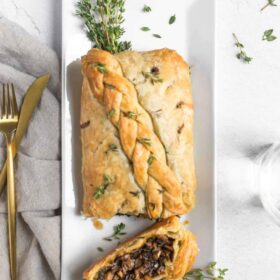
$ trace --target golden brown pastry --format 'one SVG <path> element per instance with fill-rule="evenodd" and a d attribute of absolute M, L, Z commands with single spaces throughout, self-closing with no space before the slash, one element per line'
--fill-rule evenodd
<path fill-rule="evenodd" d="M 141 234 L 119 246 L 118 248 L 84 272 L 84 279 L 89 280 L 142 280 L 157 280 L 161 279 L 168 280 L 179 280 L 191 269 L 194 263 L 198 250 L 194 235 L 190 232 L 185 230 L 177 217 L 171 217 L 156 224 Z"/>
<path fill-rule="evenodd" d="M 92 49 L 82 59 L 82 72 L 84 77 L 81 102 L 82 173 L 84 192 L 84 198 L 83 211 L 85 216 L 92 216 L 102 218 L 110 218 L 117 214 L 142 215 L 154 219 L 187 213 L 194 205 L 195 176 L 193 154 L 193 113 L 190 76 L 188 64 L 175 51 L 164 49 L 146 52 L 138 52 L 128 51 L 113 55 L 105 51 L 97 49 Z"/>

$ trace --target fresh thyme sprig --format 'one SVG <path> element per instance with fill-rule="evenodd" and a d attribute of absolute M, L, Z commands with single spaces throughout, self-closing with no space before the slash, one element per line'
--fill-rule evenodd
<path fill-rule="evenodd" d="M 151 7 L 147 5 L 144 5 L 143 9 L 141 10 L 145 13 L 147 13 L 152 11 Z"/>
<path fill-rule="evenodd" d="M 125 6 L 125 0 L 97 0 L 95 5 L 92 2 L 92 0 L 80 0 L 77 4 L 76 14 L 82 18 L 86 27 L 87 31 L 88 38 L 93 42 L 95 47 L 101 49 L 108 51 L 112 53 L 117 53 L 131 48 L 131 43 L 127 41 L 121 41 L 121 38 L 125 31 L 121 26 L 124 21 L 123 15 L 125 11 L 124 4 Z"/>
<path fill-rule="evenodd" d="M 113 234 L 107 237 L 103 238 L 103 239 L 107 241 L 120 240 L 120 237 L 127 234 L 125 233 L 127 232 L 124 232 L 125 227 L 126 227 L 124 223 L 121 223 L 113 227 L 114 232 Z"/>
<path fill-rule="evenodd" d="M 226 273 L 228 270 L 229 269 L 225 269 L 217 268 L 216 265 L 217 265 L 216 262 L 211 262 L 206 268 L 202 269 L 195 269 L 189 272 L 185 275 L 183 279 L 186 280 L 207 280 L 205 279 L 214 280 L 225 280 Z"/>
<path fill-rule="evenodd" d="M 268 7 L 271 6 L 277 6 L 277 4 L 275 4 L 276 0 L 266 0 L 268 1 L 266 5 L 261 8 L 261 12 L 262 11 Z"/>
<path fill-rule="evenodd" d="M 104 175 L 103 178 L 103 183 L 98 187 L 97 188 L 94 193 L 93 195 L 94 199 L 99 199 L 105 192 L 109 185 L 113 182 L 110 176 L 106 175 Z"/>
<path fill-rule="evenodd" d="M 239 51 L 236 55 L 237 58 L 242 61 L 247 63 L 251 62 L 252 58 L 253 57 L 249 57 L 243 49 L 244 49 L 244 45 L 239 41 L 235 33 L 233 33 L 233 36 L 236 42 L 235 45 L 239 50 Z"/>
<path fill-rule="evenodd" d="M 262 40 L 265 40 L 271 42 L 269 41 L 273 41 L 278 38 L 272 34 L 274 30 L 272 29 L 268 29 L 270 30 L 266 30 L 263 35 Z"/>

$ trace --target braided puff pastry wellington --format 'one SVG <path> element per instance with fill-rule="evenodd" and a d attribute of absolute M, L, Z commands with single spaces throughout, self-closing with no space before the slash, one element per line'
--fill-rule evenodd
<path fill-rule="evenodd" d="M 194 235 L 190 232 L 185 230 L 177 217 L 171 217 L 156 224 L 141 234 L 119 246 L 119 247 L 96 264 L 92 266 L 84 272 L 84 279 L 89 280 L 113 280 L 117 279 L 134 280 L 179 280 L 191 269 L 194 263 L 198 250 Z"/>
<path fill-rule="evenodd" d="M 139 215 L 154 219 L 187 213 L 194 205 L 195 176 L 193 154 L 193 113 L 190 76 L 188 64 L 175 51 L 164 49 L 146 52 L 139 52 L 127 51 L 114 55 L 99 49 L 92 49 L 82 59 L 83 84 L 81 102 L 82 173 L 84 191 L 84 198 L 83 211 L 85 216 L 92 216 L 102 218 L 110 218 L 116 214 Z"/>

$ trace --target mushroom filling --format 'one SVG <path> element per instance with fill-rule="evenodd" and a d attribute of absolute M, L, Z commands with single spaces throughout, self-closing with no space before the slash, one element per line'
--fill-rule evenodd
<path fill-rule="evenodd" d="M 122 256 L 117 257 L 112 264 L 100 270 L 97 277 L 97 280 L 139 280 L 146 279 L 145 276 L 149 279 L 149 277 L 155 277 L 160 275 L 164 273 L 166 264 L 167 262 L 172 261 L 174 253 L 173 245 L 174 239 L 164 235 L 149 238 L 142 247 Z"/>

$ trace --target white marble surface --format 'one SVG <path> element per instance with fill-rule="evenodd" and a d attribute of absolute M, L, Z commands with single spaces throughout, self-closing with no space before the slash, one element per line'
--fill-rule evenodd
<path fill-rule="evenodd" d="M 217 166 L 218 200 L 218 260 L 221 265 L 230 268 L 229 279 L 234 280 L 280 280 L 280 228 L 275 225 L 264 211 L 258 197 L 258 191 L 254 184 L 254 157 L 257 151 L 263 146 L 280 139 L 280 6 L 274 8 L 269 6 L 264 12 L 260 13 L 260 7 L 265 4 L 267 0 L 216 0 L 217 5 L 216 18 L 216 92 Z M 61 0 L 0 0 L 0 10 L 3 15 L 17 22 L 30 32 L 54 49 L 60 54 L 61 42 Z M 248 65 L 239 62 L 235 57 L 236 50 L 233 45 L 232 31 L 236 33 L 244 44 L 249 55 L 253 57 L 252 63 Z M 269 43 L 261 40 L 263 31 L 273 27 L 279 39 Z"/>

